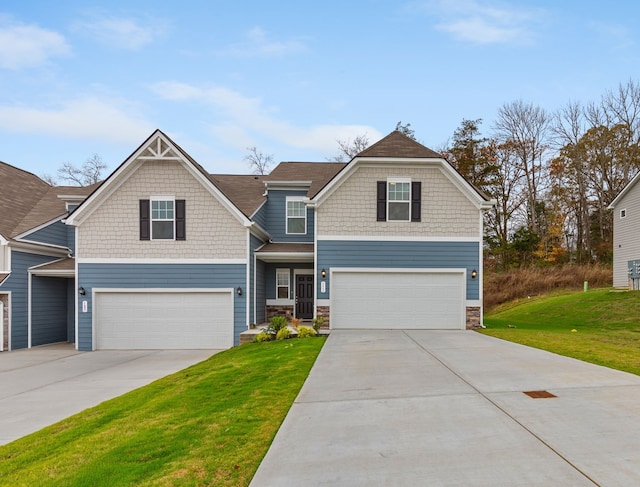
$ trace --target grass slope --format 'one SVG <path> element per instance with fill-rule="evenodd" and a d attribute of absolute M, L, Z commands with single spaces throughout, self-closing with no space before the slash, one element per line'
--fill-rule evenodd
<path fill-rule="evenodd" d="M 484 322 L 487 327 L 482 333 L 613 368 L 640 375 L 640 292 L 613 292 L 608 288 L 584 292 L 562 294 L 521 301 L 508 308 L 498 308 L 485 315 Z"/>
<path fill-rule="evenodd" d="M 0 448 L 0 485 L 23 486 L 115 486 L 126 485 L 193 486 L 197 485 L 234 486 L 248 485 L 303 383 L 325 340 L 318 338 L 245 345 L 220 353 L 201 363 L 95 407 Z"/>

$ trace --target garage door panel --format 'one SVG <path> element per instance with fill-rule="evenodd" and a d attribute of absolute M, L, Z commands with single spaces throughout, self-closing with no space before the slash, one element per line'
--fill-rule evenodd
<path fill-rule="evenodd" d="M 96 292 L 95 317 L 96 349 L 193 349 L 230 348 L 233 344 L 233 300 L 231 292 Z"/>
<path fill-rule="evenodd" d="M 464 329 L 463 311 L 464 307 L 464 274 L 460 272 L 349 272 L 333 272 L 331 287 L 331 328 L 416 329 Z"/>

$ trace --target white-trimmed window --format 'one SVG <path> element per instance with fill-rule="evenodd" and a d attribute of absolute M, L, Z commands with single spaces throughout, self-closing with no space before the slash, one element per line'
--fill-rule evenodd
<path fill-rule="evenodd" d="M 620 212 L 620 218 L 622 219 L 626 217 L 627 210 L 625 209 L 621 209 Z"/>
<path fill-rule="evenodd" d="M 173 197 L 160 196 L 162 197 L 151 197 L 151 239 L 153 240 L 166 239 L 173 240 L 175 233 L 175 203 Z"/>
<path fill-rule="evenodd" d="M 306 230 L 307 223 L 306 218 L 307 211 L 305 202 L 303 197 L 286 197 L 286 234 L 297 234 L 302 235 L 307 233 Z"/>
<path fill-rule="evenodd" d="M 411 220 L 411 179 L 391 179 L 387 181 L 387 221 L 403 221 L 407 222 Z"/>
<path fill-rule="evenodd" d="M 290 293 L 290 269 L 276 269 L 276 299 L 289 299 Z"/>

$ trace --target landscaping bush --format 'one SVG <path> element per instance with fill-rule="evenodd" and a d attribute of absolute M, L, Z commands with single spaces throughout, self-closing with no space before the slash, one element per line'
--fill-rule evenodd
<path fill-rule="evenodd" d="M 298 338 L 304 338 L 313 337 L 317 335 L 316 331 L 313 328 L 305 326 L 299 326 L 298 329 Z"/>
<path fill-rule="evenodd" d="M 263 331 L 257 334 L 254 339 L 255 342 L 264 342 L 271 341 L 273 336 Z"/>
<path fill-rule="evenodd" d="M 290 330 L 289 329 L 285 327 L 286 328 L 282 328 L 277 332 L 276 336 L 276 340 L 284 340 L 290 338 L 291 334 Z"/>
<path fill-rule="evenodd" d="M 282 329 L 287 327 L 288 323 L 286 317 L 282 316 L 275 316 L 269 319 L 270 323 L 266 331 L 266 332 L 270 334 L 275 335 Z"/>
<path fill-rule="evenodd" d="M 313 330 L 317 333 L 325 322 L 327 320 L 322 316 L 317 316 L 317 317 L 313 319 Z"/>

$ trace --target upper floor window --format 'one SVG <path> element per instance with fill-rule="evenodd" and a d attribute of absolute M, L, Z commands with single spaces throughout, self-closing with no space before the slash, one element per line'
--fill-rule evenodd
<path fill-rule="evenodd" d="M 377 221 L 417 222 L 421 221 L 421 181 L 412 181 L 410 178 L 390 178 L 386 181 L 377 181 Z"/>
<path fill-rule="evenodd" d="M 160 196 L 145 200 L 139 200 L 140 222 L 140 240 L 186 240 L 186 221 L 185 200 L 177 200 L 170 196 Z"/>
<path fill-rule="evenodd" d="M 161 239 L 174 239 L 175 219 L 174 204 L 174 200 L 163 197 L 158 199 L 151 199 L 151 236 L 152 240 Z"/>
<path fill-rule="evenodd" d="M 307 212 L 305 203 L 303 197 L 286 197 L 286 234 L 306 234 L 306 225 L 307 227 L 306 216 Z"/>

